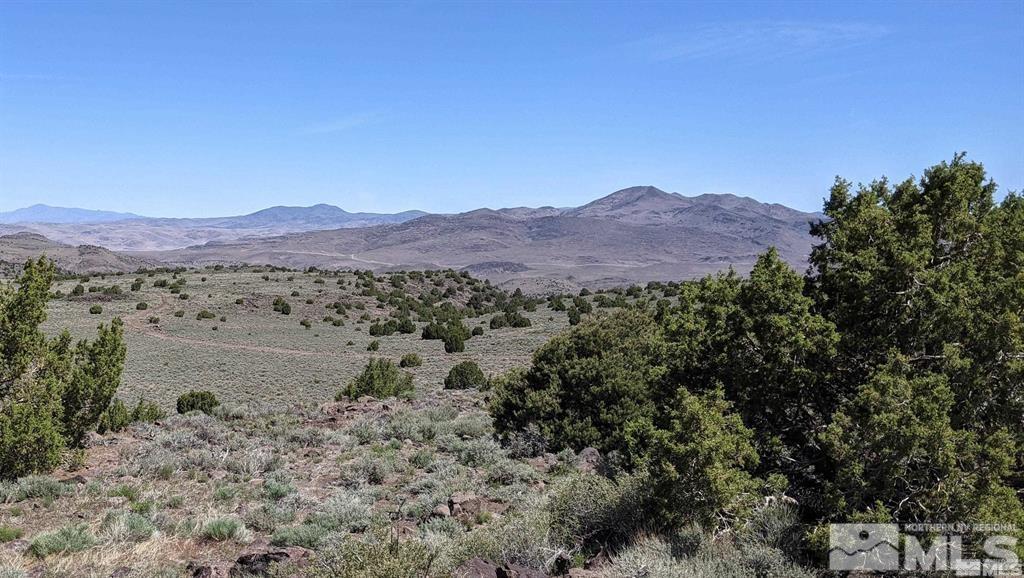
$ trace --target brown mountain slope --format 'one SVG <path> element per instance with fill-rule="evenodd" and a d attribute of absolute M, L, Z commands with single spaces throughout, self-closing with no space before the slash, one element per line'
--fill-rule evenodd
<path fill-rule="evenodd" d="M 44 255 L 55 261 L 57 267 L 63 271 L 75 273 L 94 272 L 98 273 L 134 271 L 141 267 L 153 266 L 157 263 L 151 259 L 122 255 L 101 247 L 90 245 L 73 246 L 56 242 L 36 233 L 17 233 L 0 236 L 0 262 L 6 271 L 17 270 L 29 259 Z"/>
<path fill-rule="evenodd" d="M 802 269 L 811 244 L 807 224 L 818 216 L 731 195 L 684 197 L 649 187 L 633 187 L 575 209 L 499 210 L 482 209 L 455 215 L 430 215 L 404 223 L 357 229 L 341 229 L 208 244 L 172 251 L 145 253 L 149 257 L 180 264 L 247 262 L 294 266 L 349 267 L 381 269 L 431 267 L 468 268 L 496 281 L 529 278 L 572 279 L 593 284 L 606 284 L 688 278 L 732 267 L 742 272 L 748 270 L 759 253 L 775 245 L 785 259 Z"/>

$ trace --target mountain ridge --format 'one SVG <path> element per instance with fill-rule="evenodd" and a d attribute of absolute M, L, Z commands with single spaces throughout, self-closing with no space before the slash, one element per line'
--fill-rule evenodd
<path fill-rule="evenodd" d="M 819 213 L 808 213 L 732 195 L 688 197 L 651 187 L 633 187 L 621 190 L 581 206 L 558 209 L 552 207 L 500 209 L 483 208 L 450 215 L 432 214 L 401 223 L 364 228 L 324 230 L 262 238 L 214 242 L 171 251 L 142 253 L 147 257 L 188 265 L 253 262 L 303 267 L 394 269 L 399 268 L 451 268 L 472 270 L 498 282 L 529 278 L 570 279 L 602 285 L 696 277 L 732 266 L 742 273 L 750 269 L 759 253 L 774 245 L 792 265 L 802 267 L 811 246 L 809 223 L 822 218 Z"/>
<path fill-rule="evenodd" d="M 449 268 L 472 270 L 496 282 L 584 283 L 595 286 L 690 278 L 732 267 L 743 274 L 753 265 L 757 255 L 773 245 L 783 258 L 798 268 L 803 267 L 812 243 L 808 224 L 823 217 L 820 213 L 809 213 L 730 194 L 708 194 L 689 197 L 648 186 L 624 188 L 577 207 L 518 207 L 498 209 L 482 208 L 457 214 L 423 214 L 404 220 L 359 227 L 320 228 L 295 232 L 281 225 L 296 210 L 308 217 L 311 213 L 329 223 L 343 210 L 327 205 L 300 208 L 284 206 L 270 207 L 258 213 L 245 228 L 186 228 L 175 237 L 161 240 L 158 236 L 174 229 L 174 223 L 132 220 L 114 224 L 62 227 L 76 241 L 108 247 L 131 240 L 132 231 L 146 235 L 143 246 L 120 253 L 127 257 L 186 266 L 245 263 L 272 264 L 293 267 L 396 269 Z M 276 226 L 257 228 L 263 222 L 275 222 Z"/>
<path fill-rule="evenodd" d="M 127 218 L 70 222 L 6 222 L 0 218 L 0 234 L 22 231 L 36 232 L 61 243 L 98 245 L 114 250 L 164 250 L 185 247 L 210 241 L 269 236 L 289 233 L 338 228 L 371 226 L 381 224 L 402 222 L 428 214 L 422 211 L 405 211 L 398 213 L 377 213 L 349 212 L 333 205 L 322 203 L 308 207 L 279 205 L 238 216 L 189 218 L 134 216 Z M 120 213 L 102 212 L 112 215 L 127 215 Z"/>
<path fill-rule="evenodd" d="M 40 222 L 65 224 L 78 223 L 108 222 L 144 218 L 137 214 L 102 210 L 86 209 L 75 207 L 64 207 L 41 204 L 35 204 L 30 206 L 0 213 L 0 223 L 8 224 Z"/>

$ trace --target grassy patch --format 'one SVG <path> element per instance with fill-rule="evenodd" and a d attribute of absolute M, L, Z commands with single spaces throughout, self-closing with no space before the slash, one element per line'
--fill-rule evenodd
<path fill-rule="evenodd" d="M 41 534 L 35 537 L 31 542 L 28 549 L 29 553 L 37 557 L 42 558 L 55 554 L 78 552 L 92 547 L 97 543 L 95 538 L 90 534 L 86 525 L 81 525 L 66 526 L 56 531 Z"/>
<path fill-rule="evenodd" d="M 200 536 L 204 539 L 221 542 L 229 540 L 246 541 L 249 536 L 244 524 L 240 519 L 231 517 L 223 517 L 209 520 L 201 527 Z"/>
<path fill-rule="evenodd" d="M 19 528 L 4 525 L 0 525 L 0 543 L 5 543 L 19 539 L 23 536 L 24 532 Z"/>

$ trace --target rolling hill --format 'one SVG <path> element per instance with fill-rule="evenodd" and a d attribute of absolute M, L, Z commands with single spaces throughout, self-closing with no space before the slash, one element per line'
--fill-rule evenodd
<path fill-rule="evenodd" d="M 39 234 L 24 232 L 0 236 L 0 268 L 5 274 L 16 273 L 28 259 L 44 255 L 53 260 L 61 271 L 76 273 L 87 272 L 105 273 L 134 271 L 142 267 L 152 267 L 160 264 L 154 260 L 116 253 L 105 248 L 92 245 L 82 245 L 76 246 L 55 242 Z"/>

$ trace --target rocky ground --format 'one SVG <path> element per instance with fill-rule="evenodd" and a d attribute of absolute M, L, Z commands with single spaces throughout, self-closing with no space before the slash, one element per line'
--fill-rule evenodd
<path fill-rule="evenodd" d="M 506 543 L 504 523 L 536 507 L 560 479 L 595 468 L 599 457 L 592 451 L 516 459 L 494 441 L 489 418 L 482 409 L 484 394 L 474 391 L 451 391 L 446 403 L 360 398 L 305 408 L 220 407 L 213 416 L 197 413 L 174 415 L 153 424 L 137 424 L 122 433 L 94 437 L 78 461 L 46 477 L 33 477 L 0 486 L 0 527 L 9 533 L 0 548 L 0 576 L 191 576 L 304 575 L 322 563 L 316 552 L 338 541 L 380 539 L 421 544 L 434 560 L 429 575 L 502 576 L 544 576 L 551 567 L 569 571 L 572 552 L 558 548 L 515 553 L 516 544 Z"/>

